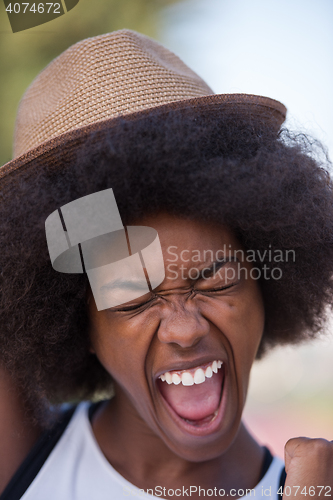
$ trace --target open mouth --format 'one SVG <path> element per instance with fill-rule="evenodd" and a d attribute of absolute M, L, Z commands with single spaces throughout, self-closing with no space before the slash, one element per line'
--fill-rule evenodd
<path fill-rule="evenodd" d="M 179 370 L 166 372 L 158 376 L 157 385 L 162 396 L 172 414 L 179 422 L 185 426 L 187 430 L 196 434 L 206 434 L 213 431 L 221 419 L 221 404 L 225 375 L 225 367 L 222 361 L 217 359 L 212 362 L 201 365 L 188 370 Z"/>

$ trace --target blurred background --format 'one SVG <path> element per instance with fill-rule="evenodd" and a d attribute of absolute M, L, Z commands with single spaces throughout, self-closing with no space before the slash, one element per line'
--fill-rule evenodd
<path fill-rule="evenodd" d="M 11 159 L 13 130 L 17 106 L 24 91 L 41 69 L 70 45 L 84 38 L 123 28 L 134 29 L 158 40 L 178 55 L 204 79 L 216 93 L 242 92 L 265 95 L 280 100 L 288 107 L 287 125 L 293 129 L 309 133 L 324 143 L 329 154 L 333 152 L 333 4 L 332 0 L 222 0 L 190 0 L 183 2 L 175 0 L 81 0 L 75 8 L 60 18 L 35 28 L 13 34 L 2 1 L 0 5 L 0 165 Z M 245 415 L 246 423 L 260 441 L 270 446 L 272 450 L 282 456 L 284 444 L 290 437 L 301 436 L 333 438 L 333 325 L 320 340 L 302 346 L 277 349 L 261 361 L 257 362 L 253 369 Z"/>

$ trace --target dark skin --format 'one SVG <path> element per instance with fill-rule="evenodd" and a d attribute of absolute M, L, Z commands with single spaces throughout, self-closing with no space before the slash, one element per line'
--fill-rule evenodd
<path fill-rule="evenodd" d="M 250 434 L 241 420 L 247 392 L 250 372 L 264 329 L 264 311 L 261 292 L 257 281 L 244 271 L 236 274 L 236 280 L 227 270 L 237 269 L 237 265 L 250 271 L 250 263 L 227 260 L 219 274 L 202 271 L 211 267 L 212 259 L 204 256 L 204 250 L 211 250 L 214 256 L 221 249 L 242 250 L 241 246 L 230 230 L 224 227 L 176 218 L 165 213 L 139 220 L 137 224 L 155 228 L 158 232 L 162 248 L 167 275 L 162 284 L 151 293 L 116 308 L 97 311 L 92 295 L 88 300 L 91 320 L 91 349 L 114 379 L 115 397 L 103 405 L 93 419 L 92 428 L 99 446 L 107 459 L 119 473 L 137 487 L 147 490 L 159 485 L 167 489 L 188 488 L 192 486 L 225 490 L 254 488 L 259 481 L 263 463 L 263 450 Z M 218 415 L 205 432 L 197 432 L 170 412 L 159 390 L 158 376 L 168 370 L 194 367 L 215 359 L 223 360 L 225 372 Z M 290 488 L 283 496 L 283 500 L 304 498 L 304 491 L 318 499 L 320 491 L 331 496 L 333 491 L 333 441 L 295 437 L 285 444 L 286 487 Z M 193 279 L 189 269 L 198 269 L 207 279 Z M 172 249 L 172 268 L 167 267 L 170 262 L 169 246 L 177 247 Z M 198 251 L 202 257 L 199 263 L 192 250 Z"/>
<path fill-rule="evenodd" d="M 154 292 L 116 308 L 98 311 L 92 298 L 90 302 L 92 350 L 115 381 L 115 397 L 103 406 L 93 420 L 92 427 L 98 443 L 105 456 L 115 469 L 133 484 L 144 489 L 162 485 L 168 488 L 181 488 L 196 485 L 207 488 L 253 488 L 259 482 L 264 452 L 240 421 L 246 397 L 250 370 L 258 348 L 264 327 L 264 312 L 261 294 L 257 281 L 241 275 L 239 279 L 226 279 L 225 270 L 237 267 L 237 262 L 231 261 L 226 263 L 219 276 L 213 274 L 207 279 L 193 280 L 187 274 L 191 267 L 202 271 L 212 264 L 210 257 L 197 261 L 184 262 L 182 251 L 187 249 L 186 259 L 190 258 L 193 250 L 212 250 L 214 255 L 225 245 L 233 250 L 241 249 L 240 243 L 228 229 L 160 214 L 137 222 L 137 225 L 154 227 L 158 231 L 167 269 L 170 256 L 168 247 L 177 245 L 178 260 L 169 272 L 166 268 L 166 278 Z M 165 407 L 158 385 L 158 374 L 170 369 L 190 368 L 215 359 L 222 359 L 226 370 L 223 386 L 223 414 L 206 434 L 200 435 L 183 428 L 180 422 L 173 419 Z M 251 269 L 250 264 L 245 262 L 241 266 Z M 188 269 L 180 270 L 181 264 Z M 177 279 L 174 271 L 178 271 Z"/>
<path fill-rule="evenodd" d="M 158 485 L 174 489 L 196 485 L 204 488 L 245 489 L 254 487 L 259 482 L 264 452 L 240 421 L 245 401 L 250 371 L 263 332 L 264 316 L 261 293 L 256 280 L 242 278 L 234 280 L 227 277 L 226 270 L 236 268 L 233 260 L 226 263 L 220 277 L 205 272 L 205 280 L 197 280 L 186 274 L 189 268 L 201 270 L 211 266 L 210 257 L 188 261 L 192 250 L 197 250 L 202 256 L 204 250 L 211 250 L 214 254 L 226 245 L 234 250 L 241 249 L 239 243 L 227 228 L 179 219 L 163 214 L 138 221 L 138 225 L 154 227 L 159 233 L 167 269 L 165 281 L 152 293 L 119 307 L 98 312 L 91 296 L 89 302 L 91 322 L 91 349 L 115 380 L 116 397 L 103 405 L 93 419 L 92 428 L 102 452 L 116 470 L 137 487 L 147 489 Z M 219 414 L 207 433 L 190 432 L 181 421 L 173 418 L 163 401 L 158 384 L 158 375 L 170 369 L 190 368 L 215 359 L 222 359 L 225 366 L 225 373 Z M 41 429 L 34 424 L 22 402 L 22 396 L 4 368 L 0 366 L 0 494 L 40 435 Z M 284 450 L 287 474 L 286 486 L 292 487 L 292 498 L 304 498 L 303 488 L 312 488 L 311 496 L 317 499 L 320 488 L 326 487 L 324 493 L 333 492 L 333 443 L 326 440 L 298 437 L 288 441 Z M 168 268 L 168 246 L 177 246 L 178 262 L 172 262 L 172 270 Z M 241 266 L 251 268 L 245 261 Z M 179 276 L 175 280 L 175 269 Z"/>
<path fill-rule="evenodd" d="M 0 464 L 0 494 L 2 493 L 12 477 L 38 438 L 41 432 L 39 426 L 33 423 L 26 409 L 22 403 L 22 398 L 14 383 L 5 369 L 0 364 L 0 441 L 1 445 Z"/>

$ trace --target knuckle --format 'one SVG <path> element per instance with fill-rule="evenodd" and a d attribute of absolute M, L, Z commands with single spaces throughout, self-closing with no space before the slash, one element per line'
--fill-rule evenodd
<path fill-rule="evenodd" d="M 290 438 L 286 443 L 285 447 L 288 449 L 289 447 L 289 449 L 298 447 L 306 445 L 309 440 L 309 438 L 303 437 L 293 437 L 295 438 Z"/>
<path fill-rule="evenodd" d="M 317 439 L 312 439 L 310 443 L 309 444 L 311 448 L 310 448 L 312 453 L 319 457 L 327 456 L 328 457 L 333 454 L 333 446 L 328 440 L 321 438 L 315 438 Z"/>
<path fill-rule="evenodd" d="M 314 458 L 326 459 L 333 460 L 333 443 L 325 439 L 321 438 L 316 438 L 312 439 L 303 437 L 299 437 L 297 438 L 292 438 L 287 441 L 285 448 L 287 452 L 292 452 L 292 455 L 310 455 Z"/>

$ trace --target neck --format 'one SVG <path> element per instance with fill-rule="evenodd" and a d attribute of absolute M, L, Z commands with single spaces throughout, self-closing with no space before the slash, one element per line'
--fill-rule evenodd
<path fill-rule="evenodd" d="M 0 366 L 0 441 L 1 445 L 0 454 L 0 495 L 16 471 L 37 439 L 40 433 L 40 429 L 27 415 L 18 390 L 5 369 Z"/>
<path fill-rule="evenodd" d="M 102 451 L 110 463 L 120 474 L 137 487 L 144 489 L 153 488 L 157 485 L 174 489 L 199 485 L 203 488 L 223 488 L 227 491 L 232 488 L 241 489 L 254 488 L 259 481 L 263 461 L 264 451 L 249 433 L 243 424 L 241 424 L 236 438 L 226 452 L 216 458 L 202 462 L 191 462 L 180 457 L 171 451 L 165 444 L 147 425 L 134 410 L 127 408 L 125 412 L 121 404 L 116 397 L 100 409 L 93 419 L 92 425 L 95 436 Z"/>

